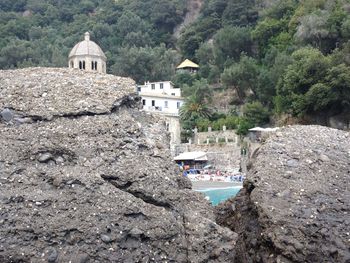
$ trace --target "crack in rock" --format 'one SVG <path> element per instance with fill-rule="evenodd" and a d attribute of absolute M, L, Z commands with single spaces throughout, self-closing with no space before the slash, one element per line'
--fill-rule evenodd
<path fill-rule="evenodd" d="M 118 179 L 118 177 L 107 175 L 101 175 L 101 178 L 107 182 L 111 184 L 118 189 L 130 194 L 137 198 L 138 198 L 142 200 L 146 203 L 159 207 L 164 208 L 167 210 L 171 210 L 172 209 L 172 205 L 166 202 L 158 200 L 150 196 L 145 193 L 140 191 L 132 190 L 130 188 L 132 185 L 134 183 L 129 181 L 121 183 Z"/>

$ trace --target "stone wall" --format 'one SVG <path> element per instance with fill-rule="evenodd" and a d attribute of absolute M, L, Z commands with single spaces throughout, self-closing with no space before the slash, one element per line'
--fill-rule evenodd
<path fill-rule="evenodd" d="M 224 129 L 220 131 L 210 131 L 210 128 L 208 132 L 199 132 L 195 131 L 193 139 L 190 143 L 201 145 L 204 144 L 228 144 L 233 145 L 238 144 L 239 140 L 239 136 L 237 135 L 236 134 L 234 130 L 228 130 Z"/>

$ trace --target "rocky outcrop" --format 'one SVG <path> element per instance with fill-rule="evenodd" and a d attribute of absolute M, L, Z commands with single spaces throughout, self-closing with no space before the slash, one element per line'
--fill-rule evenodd
<path fill-rule="evenodd" d="M 168 136 L 162 120 L 138 110 L 138 96 L 133 95 L 134 83 L 130 79 L 66 69 L 32 68 L 12 71 L 0 71 L 0 262 L 200 262 L 231 262 L 234 257 L 234 247 L 237 236 L 233 232 L 216 225 L 213 210 L 201 195 L 192 191 L 190 182 L 180 176 L 168 153 Z"/>
<path fill-rule="evenodd" d="M 218 223 L 227 226 L 239 234 L 236 250 L 236 262 L 278 262 L 282 263 L 299 262 L 329 262 L 346 263 L 350 262 L 350 190 L 349 186 L 350 172 L 350 133 L 319 126 L 295 126 L 284 129 L 273 136 L 259 149 L 243 189 L 236 198 L 218 207 Z"/>

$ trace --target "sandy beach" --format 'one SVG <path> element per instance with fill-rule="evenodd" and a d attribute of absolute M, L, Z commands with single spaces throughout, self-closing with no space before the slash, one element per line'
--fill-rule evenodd
<path fill-rule="evenodd" d="M 242 186 L 242 183 L 238 182 L 226 182 L 208 181 L 192 181 L 192 189 L 195 190 L 201 190 L 211 188 L 225 188 L 237 186 Z"/>

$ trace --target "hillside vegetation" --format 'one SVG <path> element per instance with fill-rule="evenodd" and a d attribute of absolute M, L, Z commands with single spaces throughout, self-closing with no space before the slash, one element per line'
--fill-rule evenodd
<path fill-rule="evenodd" d="M 350 45 L 350 1 L 342 0 L 306 0 L 302 1 L 288 0 L 261 1 L 257 0 L 244 1 L 240 0 L 210 0 L 205 2 L 201 17 L 184 32 L 179 42 L 183 55 L 197 61 L 201 67 L 198 78 L 204 79 L 210 84 L 215 84 L 225 90 L 234 90 L 236 95 L 232 97 L 231 105 L 243 105 L 243 121 L 237 118 L 237 126 L 244 126 L 244 130 L 255 125 L 262 125 L 270 120 L 268 116 L 289 115 L 298 119 L 311 122 L 317 118 L 327 120 L 331 116 L 350 113 L 350 59 L 349 55 Z M 207 125 L 215 125 L 215 121 L 205 118 L 195 118 L 189 125 L 207 123 Z"/>
<path fill-rule="evenodd" d="M 132 77 L 139 82 L 147 80 L 169 79 L 173 73 L 173 67 L 180 61 L 179 54 L 172 49 L 174 42 L 172 35 L 174 29 L 183 19 L 186 10 L 186 0 L 180 0 L 117 0 L 17 0 L 0 0 L 0 11 L 0 68 L 4 69 L 11 68 L 18 68 L 30 66 L 43 66 L 66 67 L 69 50 L 78 42 L 82 40 L 84 32 L 89 31 L 92 35 L 92 39 L 96 41 L 106 53 L 109 73 Z"/>
<path fill-rule="evenodd" d="M 138 82 L 170 79 L 182 89 L 188 101 L 182 111 L 184 128 L 189 131 L 195 126 L 205 129 L 208 125 L 219 127 L 224 124 L 238 128 L 243 134 L 250 127 L 267 123 L 274 116 L 288 115 L 301 120 L 312 122 L 320 116 L 325 120 L 332 116 L 350 114 L 350 0 L 201 0 L 201 13 L 195 21 L 183 29 L 179 38 L 174 36 L 174 32 L 182 24 L 187 12 L 187 1 L 183 0 L 82 0 L 60 0 L 1 0 L 0 5 L 0 69 L 33 66 L 66 66 L 68 53 L 75 43 L 81 40 L 84 32 L 89 31 L 107 55 L 109 73 L 132 77 Z M 197 75 L 182 73 L 175 74 L 174 67 L 184 58 L 189 58 L 201 65 Z M 221 96 L 226 93 L 232 107 L 223 114 L 212 109 L 212 99 Z"/>

